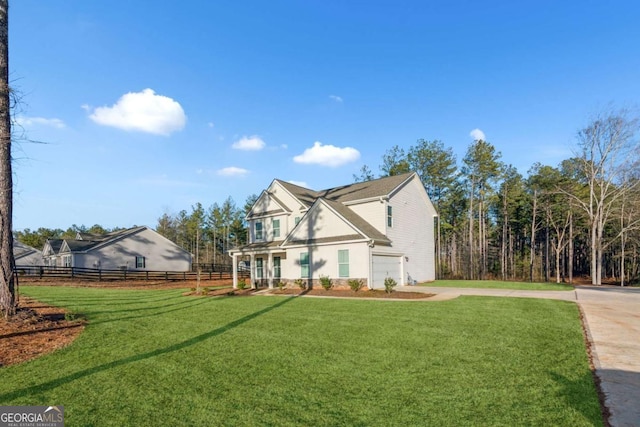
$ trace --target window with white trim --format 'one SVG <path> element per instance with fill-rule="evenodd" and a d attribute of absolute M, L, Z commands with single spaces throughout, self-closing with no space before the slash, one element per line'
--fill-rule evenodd
<path fill-rule="evenodd" d="M 65 255 L 63 258 L 63 266 L 66 267 L 72 267 L 72 256 L 70 255 Z"/>
<path fill-rule="evenodd" d="M 145 268 L 145 257 L 141 256 L 136 256 L 135 259 L 135 264 L 136 268 Z"/>
<path fill-rule="evenodd" d="M 278 219 L 273 219 L 272 222 L 272 229 L 273 237 L 276 238 L 280 237 L 280 220 Z"/>
<path fill-rule="evenodd" d="M 300 254 L 301 277 L 302 278 L 309 278 L 309 256 L 308 252 L 304 252 Z"/>
<path fill-rule="evenodd" d="M 393 217 L 392 206 L 387 206 L 387 226 L 389 227 L 393 227 Z"/>
<path fill-rule="evenodd" d="M 299 217 L 295 217 L 294 220 L 294 224 L 296 225 L 300 222 L 301 218 Z"/>
<path fill-rule="evenodd" d="M 263 278 L 263 258 L 256 258 L 256 278 L 261 279 Z"/>
<path fill-rule="evenodd" d="M 349 266 L 349 252 L 348 248 L 343 250 L 338 250 L 338 275 L 342 278 L 346 278 L 350 277 Z"/>
<path fill-rule="evenodd" d="M 254 226 L 255 238 L 257 240 L 262 240 L 263 238 L 263 226 L 262 222 L 256 222 Z"/>

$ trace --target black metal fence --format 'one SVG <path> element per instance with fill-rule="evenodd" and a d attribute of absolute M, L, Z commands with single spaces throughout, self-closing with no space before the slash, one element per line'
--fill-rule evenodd
<path fill-rule="evenodd" d="M 15 270 L 18 275 L 26 278 L 28 277 L 42 279 L 71 279 L 95 281 L 158 280 L 174 281 L 179 280 L 197 280 L 198 276 L 197 271 L 176 272 L 168 271 L 113 270 L 70 267 L 35 266 L 17 266 Z M 233 277 L 233 273 L 232 268 L 216 271 L 213 268 L 208 271 L 201 271 L 200 276 L 200 280 L 212 280 L 229 279 Z M 249 277 L 248 271 L 238 271 L 238 277 L 244 278 Z"/>

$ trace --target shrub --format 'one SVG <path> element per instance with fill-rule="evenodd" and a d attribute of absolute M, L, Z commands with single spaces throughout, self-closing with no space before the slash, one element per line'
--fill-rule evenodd
<path fill-rule="evenodd" d="M 351 290 L 353 290 L 355 292 L 359 291 L 364 285 L 364 283 L 362 279 L 349 279 L 348 282 L 348 284 Z"/>
<path fill-rule="evenodd" d="M 393 278 L 389 277 L 387 277 L 384 282 L 385 290 L 386 293 L 390 293 L 394 290 L 393 289 L 397 284 L 397 283 Z"/>
<path fill-rule="evenodd" d="M 277 286 L 280 291 L 284 290 L 285 284 L 283 281 L 279 281 L 279 279 L 276 283 Z"/>
<path fill-rule="evenodd" d="M 320 282 L 322 287 L 326 290 L 330 290 L 333 286 L 332 280 L 327 276 L 320 276 Z"/>
<path fill-rule="evenodd" d="M 297 279 L 293 281 L 301 290 L 305 290 L 306 288 L 306 284 L 304 280 L 302 279 Z"/>
<path fill-rule="evenodd" d="M 238 289 L 243 290 L 245 289 L 247 285 L 245 280 L 243 279 L 238 282 L 237 287 Z"/>

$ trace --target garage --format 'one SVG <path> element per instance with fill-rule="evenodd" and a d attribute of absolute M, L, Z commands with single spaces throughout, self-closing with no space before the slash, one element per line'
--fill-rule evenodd
<path fill-rule="evenodd" d="M 401 256 L 377 255 L 373 255 L 373 289 L 384 289 L 384 284 L 385 278 L 390 277 L 396 281 L 398 285 L 402 285 L 401 260 Z"/>

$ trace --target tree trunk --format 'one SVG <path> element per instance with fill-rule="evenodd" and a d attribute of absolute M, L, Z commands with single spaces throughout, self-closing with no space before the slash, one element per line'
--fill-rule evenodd
<path fill-rule="evenodd" d="M 534 267 L 535 253 L 535 247 L 536 219 L 537 197 L 537 190 L 534 190 L 533 201 L 532 217 L 531 228 L 531 233 L 530 256 L 530 260 L 529 277 L 530 283 L 534 281 L 533 271 Z"/>
<path fill-rule="evenodd" d="M 14 272 L 15 262 L 13 254 L 12 215 L 12 178 L 11 155 L 11 129 L 8 60 L 8 0 L 0 0 L 0 309 L 6 318 L 15 314 L 16 306 Z"/>

